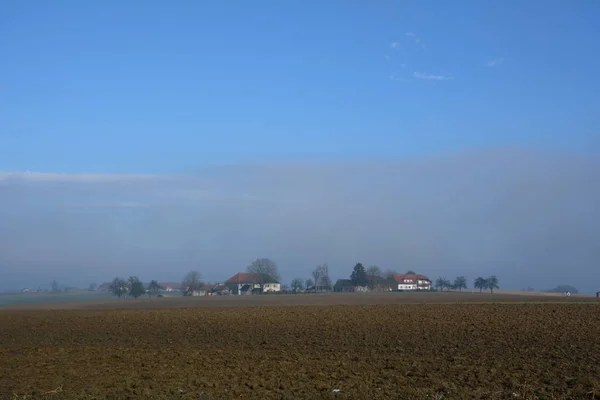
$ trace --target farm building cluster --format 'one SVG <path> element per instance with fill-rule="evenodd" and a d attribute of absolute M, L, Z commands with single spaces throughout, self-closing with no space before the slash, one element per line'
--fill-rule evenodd
<path fill-rule="evenodd" d="M 431 290 L 432 284 L 428 277 L 418 274 L 393 274 L 390 278 L 385 278 L 378 276 L 372 277 L 366 285 L 355 285 L 351 279 L 339 279 L 335 284 L 332 291 L 339 292 L 363 292 L 374 291 L 378 292 L 395 291 L 418 291 Z"/>
<path fill-rule="evenodd" d="M 186 287 L 183 283 L 171 282 L 159 282 L 162 292 L 180 292 L 186 295 L 193 296 L 234 295 L 247 295 L 265 293 L 278 293 L 285 291 L 279 281 L 266 274 L 239 272 L 222 283 L 210 284 L 200 284 L 195 288 Z M 357 285 L 349 279 L 340 279 L 326 291 L 343 292 L 361 292 L 424 291 L 431 290 L 432 286 L 431 280 L 426 276 L 418 274 L 394 274 L 388 278 L 374 277 L 365 285 Z M 106 292 L 110 291 L 111 282 L 107 282 L 98 286 L 97 290 Z M 301 292 L 313 292 L 317 289 L 313 286 L 304 288 Z"/>

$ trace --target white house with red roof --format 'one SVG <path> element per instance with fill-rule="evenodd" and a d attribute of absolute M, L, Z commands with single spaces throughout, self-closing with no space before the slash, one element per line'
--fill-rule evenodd
<path fill-rule="evenodd" d="M 226 281 L 225 280 L 225 285 L 230 289 L 231 293 L 236 295 L 257 293 L 276 292 L 281 291 L 280 284 L 277 280 L 266 274 L 250 273 L 238 273 Z"/>
<path fill-rule="evenodd" d="M 398 290 L 414 291 L 427 290 L 431 290 L 432 284 L 428 277 L 418 274 L 393 274 L 392 278 L 397 285 Z"/>

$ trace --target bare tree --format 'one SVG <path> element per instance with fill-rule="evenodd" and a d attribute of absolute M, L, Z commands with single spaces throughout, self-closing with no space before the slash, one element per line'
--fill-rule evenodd
<path fill-rule="evenodd" d="M 327 291 L 331 289 L 331 280 L 329 276 L 328 269 L 328 264 L 323 264 L 316 267 L 314 271 L 312 272 L 312 276 L 314 280 L 315 290 L 323 290 Z"/>
<path fill-rule="evenodd" d="M 155 280 L 152 280 L 149 284 L 147 289 L 149 297 L 153 296 L 152 295 L 152 294 L 156 294 L 161 290 L 164 288 Z"/>
<path fill-rule="evenodd" d="M 276 263 L 272 260 L 268 258 L 257 258 L 247 267 L 247 271 L 258 275 L 261 293 L 264 289 L 265 281 L 269 277 L 277 281 L 280 281 L 280 277 Z"/>
<path fill-rule="evenodd" d="M 60 287 L 59 283 L 55 280 L 53 280 L 51 284 L 51 289 L 52 293 L 59 293 L 60 291 Z"/>
<path fill-rule="evenodd" d="M 201 281 L 201 274 L 197 271 L 191 271 L 186 274 L 182 283 L 183 289 L 188 293 L 192 292 L 199 289 L 202 284 Z"/>
<path fill-rule="evenodd" d="M 453 285 L 452 285 L 454 289 L 457 289 L 462 292 L 462 289 L 467 289 L 467 280 L 465 276 L 457 276 L 455 280 Z"/>
<path fill-rule="evenodd" d="M 295 293 L 303 289 L 303 283 L 301 279 L 300 278 L 296 278 L 292 280 L 291 285 L 292 291 Z"/>
<path fill-rule="evenodd" d="M 383 276 L 387 279 L 392 279 L 393 277 L 393 275 L 397 274 L 397 271 L 393 269 L 387 269 L 383 274 Z"/>
<path fill-rule="evenodd" d="M 314 281 L 310 278 L 305 281 L 305 285 L 306 289 L 308 289 L 314 286 Z"/>
<path fill-rule="evenodd" d="M 114 295 L 119 297 L 120 298 L 128 292 L 128 282 L 123 279 L 116 277 L 115 277 L 112 282 L 109 288 L 109 289 Z"/>
<path fill-rule="evenodd" d="M 128 294 L 134 298 L 135 299 L 136 299 L 146 293 L 146 289 L 145 289 L 143 284 L 140 279 L 136 276 L 130 276 L 127 281 L 128 287 Z"/>
<path fill-rule="evenodd" d="M 498 278 L 494 275 L 492 276 L 491 276 L 485 280 L 486 284 L 486 288 L 490 290 L 490 291 L 492 294 L 494 289 L 499 289 L 499 282 Z"/>
<path fill-rule="evenodd" d="M 483 289 L 487 289 L 487 282 L 485 278 L 481 277 L 477 277 L 474 282 L 474 287 L 480 290 L 480 294 L 481 293 Z"/>
<path fill-rule="evenodd" d="M 320 266 L 317 266 L 311 273 L 316 291 L 318 290 L 319 284 L 321 280 L 321 274 L 322 272 Z"/>
<path fill-rule="evenodd" d="M 447 279 L 444 277 L 439 277 L 436 279 L 435 286 L 436 287 L 440 289 L 440 291 L 444 291 L 444 289 L 448 290 L 452 287 L 452 283 Z"/>
<path fill-rule="evenodd" d="M 374 286 L 374 282 L 377 277 L 381 277 L 381 270 L 378 266 L 374 265 L 371 266 L 366 269 L 367 276 L 367 280 L 368 279 L 371 290 L 373 290 Z"/>

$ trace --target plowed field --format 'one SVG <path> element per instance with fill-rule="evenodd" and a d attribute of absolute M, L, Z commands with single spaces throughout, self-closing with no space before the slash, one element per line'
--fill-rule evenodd
<path fill-rule="evenodd" d="M 42 398 L 47 399 L 221 399 L 244 398 L 277 399 L 426 399 L 527 399 L 600 398 L 600 305 L 596 304 L 401 304 L 365 305 L 218 307 L 163 309 L 0 311 L 0 399 Z"/>

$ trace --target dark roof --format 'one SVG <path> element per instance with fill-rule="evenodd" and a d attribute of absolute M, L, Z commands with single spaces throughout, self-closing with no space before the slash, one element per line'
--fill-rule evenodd
<path fill-rule="evenodd" d="M 241 273 L 241 272 L 228 279 L 225 283 L 228 284 L 252 284 L 279 283 L 278 281 L 267 274 L 249 273 Z"/>
<path fill-rule="evenodd" d="M 216 292 L 225 290 L 229 290 L 229 289 L 226 285 L 222 284 L 217 284 L 219 285 L 214 285 L 211 289 L 212 292 Z"/>
<path fill-rule="evenodd" d="M 334 286 L 337 287 L 354 287 L 354 285 L 350 279 L 338 279 L 335 284 Z"/>
<path fill-rule="evenodd" d="M 253 286 L 250 284 L 243 284 L 243 285 L 240 290 L 242 292 L 244 292 L 249 291 L 253 289 Z"/>

